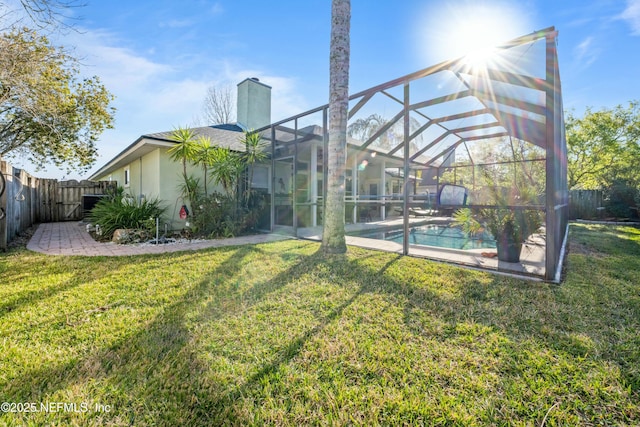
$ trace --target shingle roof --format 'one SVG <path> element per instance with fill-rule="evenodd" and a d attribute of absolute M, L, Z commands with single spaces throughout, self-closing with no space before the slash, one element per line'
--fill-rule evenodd
<path fill-rule="evenodd" d="M 171 139 L 172 131 L 144 134 L 88 178 L 94 180 L 104 176 L 109 173 L 125 165 L 158 147 L 167 147 L 176 142 Z M 210 138 L 212 144 L 216 146 L 227 147 L 235 151 L 244 151 L 246 146 L 242 143 L 243 135 L 243 130 L 240 126 L 233 124 L 224 124 L 204 127 L 192 128 L 196 136 L 206 136 Z"/>
<path fill-rule="evenodd" d="M 207 137 L 210 139 L 212 144 L 216 146 L 227 147 L 235 151 L 244 151 L 245 149 L 244 144 L 241 142 L 243 137 L 243 130 L 240 126 L 233 124 L 224 124 L 220 125 L 192 128 L 190 129 L 196 134 L 194 135 Z M 143 138 L 162 140 L 170 142 L 176 142 L 171 139 L 172 131 L 165 131 L 143 135 Z"/>

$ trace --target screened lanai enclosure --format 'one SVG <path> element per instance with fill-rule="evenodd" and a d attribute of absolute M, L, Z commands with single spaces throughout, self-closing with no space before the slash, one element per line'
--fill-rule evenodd
<path fill-rule="evenodd" d="M 549 28 L 513 40 L 480 57 L 466 57 L 444 62 L 352 95 L 349 107 L 347 167 L 345 173 L 346 230 L 348 243 L 477 267 L 558 281 L 567 229 L 566 147 L 555 29 Z M 271 227 L 305 238 L 321 238 L 323 213 L 332 207 L 324 205 L 327 178 L 326 159 L 328 137 L 326 105 L 260 129 L 261 135 L 271 144 Z M 506 250 L 500 243 L 511 235 L 508 250 L 513 256 L 505 258 Z"/>

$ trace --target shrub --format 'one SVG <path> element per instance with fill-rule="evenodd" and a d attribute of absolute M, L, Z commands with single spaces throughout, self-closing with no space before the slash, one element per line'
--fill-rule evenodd
<path fill-rule="evenodd" d="M 194 228 L 197 234 L 208 237 L 219 238 L 237 236 L 248 232 L 255 229 L 262 213 L 265 208 L 264 203 L 253 202 L 249 204 L 249 208 L 243 207 L 238 198 L 232 196 L 219 193 L 214 193 L 200 200 L 197 210 L 197 214 L 193 218 Z"/>
<path fill-rule="evenodd" d="M 111 240 L 116 229 L 142 229 L 151 232 L 150 225 L 156 222 L 149 219 L 163 216 L 166 210 L 157 199 L 143 200 L 138 202 L 133 198 L 125 196 L 121 187 L 111 195 L 100 200 L 92 210 L 90 214 L 90 219 L 93 224 L 100 226 L 101 231 L 101 235 L 96 237 L 100 240 Z"/>
<path fill-rule="evenodd" d="M 618 218 L 627 218 L 631 215 L 630 207 L 636 205 L 636 198 L 638 195 L 638 191 L 630 181 L 619 179 L 613 181 L 609 187 L 605 189 L 605 200 L 604 204 L 609 214 Z"/>

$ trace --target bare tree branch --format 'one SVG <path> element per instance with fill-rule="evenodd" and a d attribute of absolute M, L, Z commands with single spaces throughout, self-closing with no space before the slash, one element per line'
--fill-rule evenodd
<path fill-rule="evenodd" d="M 207 125 L 224 124 L 235 122 L 235 104 L 236 102 L 234 92 L 230 85 L 224 86 L 212 86 L 208 88 L 203 107 L 203 111 L 204 119 Z"/>
<path fill-rule="evenodd" d="M 72 29 L 73 25 L 69 23 L 77 19 L 69 12 L 73 9 L 84 7 L 87 4 L 79 0 L 19 0 L 19 8 L 13 8 L 5 2 L 0 0 L 0 30 L 5 31 L 18 26 L 33 26 L 41 30 L 45 29 L 49 30 L 58 29 Z"/>

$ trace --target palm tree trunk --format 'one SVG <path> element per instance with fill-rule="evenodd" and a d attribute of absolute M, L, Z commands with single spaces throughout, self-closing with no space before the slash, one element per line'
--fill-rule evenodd
<path fill-rule="evenodd" d="M 204 176 L 204 186 L 205 198 L 208 197 L 207 184 L 208 176 L 207 171 L 208 169 L 205 162 L 204 166 L 203 164 Z"/>
<path fill-rule="evenodd" d="M 327 197 L 325 201 L 322 249 L 324 253 L 346 253 L 346 247 L 344 227 L 345 223 L 345 175 L 347 151 L 346 138 L 348 110 L 350 39 L 350 17 L 351 13 L 350 0 L 332 0 L 332 15 L 330 57 L 330 89 L 329 112 L 329 134 L 327 168 L 328 166 Z"/>

